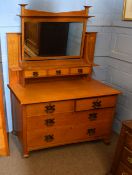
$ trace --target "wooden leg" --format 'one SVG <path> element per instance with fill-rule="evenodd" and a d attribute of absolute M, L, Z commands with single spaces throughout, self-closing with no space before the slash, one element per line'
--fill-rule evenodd
<path fill-rule="evenodd" d="M 12 132 L 13 135 L 17 136 L 17 133 L 14 129 Z"/>
<path fill-rule="evenodd" d="M 108 145 L 112 142 L 111 141 L 110 137 L 106 138 L 105 137 L 103 141 L 104 143 L 104 144 Z"/>
<path fill-rule="evenodd" d="M 28 158 L 29 156 L 29 154 L 24 154 L 23 156 L 24 158 Z"/>

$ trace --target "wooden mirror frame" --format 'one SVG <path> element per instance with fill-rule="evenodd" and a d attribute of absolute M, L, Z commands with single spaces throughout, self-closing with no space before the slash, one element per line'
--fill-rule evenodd
<path fill-rule="evenodd" d="M 62 59 L 83 59 L 84 44 L 85 40 L 85 35 L 86 31 L 87 23 L 88 18 L 90 18 L 93 16 L 88 16 L 89 8 L 92 6 L 84 6 L 85 8 L 84 10 L 80 11 L 65 12 L 57 13 L 42 11 L 31 10 L 25 9 L 25 8 L 27 4 L 20 4 L 21 8 L 21 16 L 20 14 L 21 20 L 21 31 L 22 35 L 21 50 L 21 60 L 24 61 L 32 61 L 47 60 L 49 57 L 50 59 L 52 58 L 56 60 L 57 58 Z M 78 22 L 83 23 L 82 41 L 81 42 L 80 56 L 57 56 L 39 57 L 40 56 L 34 57 L 30 57 L 30 59 L 24 57 L 24 26 L 25 22 Z"/>

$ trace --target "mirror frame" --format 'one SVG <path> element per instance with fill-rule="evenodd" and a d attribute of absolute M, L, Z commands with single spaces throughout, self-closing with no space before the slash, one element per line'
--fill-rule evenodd
<path fill-rule="evenodd" d="M 21 15 L 19 15 L 21 18 L 21 31 L 22 35 L 21 44 L 21 60 L 33 61 L 46 60 L 55 60 L 60 59 L 58 60 L 71 59 L 82 59 L 83 55 L 84 46 L 86 29 L 87 27 L 87 22 L 88 18 L 94 17 L 92 16 L 88 16 L 89 8 L 92 6 L 85 6 L 84 5 L 85 9 L 81 11 L 79 11 L 63 12 L 57 13 L 42 11 L 33 10 L 29 10 L 25 8 L 27 4 L 20 4 L 21 8 Z M 50 56 L 42 57 L 36 56 L 38 57 L 32 57 L 28 58 L 24 57 L 24 34 L 25 36 L 24 30 L 24 26 L 25 22 L 33 22 L 37 23 L 38 22 L 78 22 L 83 23 L 83 28 L 81 45 L 80 50 L 80 56 Z"/>

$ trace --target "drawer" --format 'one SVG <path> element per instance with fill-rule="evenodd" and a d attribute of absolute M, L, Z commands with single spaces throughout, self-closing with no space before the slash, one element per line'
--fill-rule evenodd
<path fill-rule="evenodd" d="M 123 152 L 121 158 L 122 162 L 130 168 L 132 169 L 132 151 L 130 150 L 126 147 L 124 147 Z"/>
<path fill-rule="evenodd" d="M 82 141 L 91 140 L 101 139 L 102 138 L 109 134 L 108 127 L 108 122 L 104 122 L 103 125 L 100 123 L 97 124 L 99 125 L 94 124 L 88 125 L 85 124 L 76 126 L 55 127 L 50 128 L 46 129 L 40 129 L 32 131 L 27 131 L 27 141 L 28 149 L 31 150 L 40 148 L 44 148 L 48 147 L 61 145 L 71 143 Z"/>
<path fill-rule="evenodd" d="M 106 96 L 106 97 L 90 98 L 86 99 L 76 100 L 76 111 L 88 110 L 93 109 L 103 108 L 110 107 L 114 107 L 116 104 L 117 96 Z"/>
<path fill-rule="evenodd" d="M 125 146 L 132 151 L 132 134 L 131 134 L 127 132 L 126 135 Z"/>
<path fill-rule="evenodd" d="M 27 120 L 27 130 L 32 130 L 32 131 L 36 129 L 36 130 L 41 129 L 49 128 L 54 127 L 77 126 L 81 124 L 89 124 L 93 123 L 102 122 L 102 124 L 107 121 L 111 127 L 113 119 L 113 118 L 115 111 L 115 109 L 113 108 L 109 108 L 107 109 L 103 109 L 95 110 L 85 111 L 69 113 L 55 114 L 54 114 L 50 116 L 38 116 L 28 117 Z"/>
<path fill-rule="evenodd" d="M 77 68 L 71 68 L 71 69 L 70 73 L 73 74 L 90 74 L 91 72 L 91 68 L 89 67 L 79 67 Z"/>
<path fill-rule="evenodd" d="M 45 103 L 35 104 L 27 105 L 26 108 L 26 112 L 27 116 L 34 116 L 47 115 L 57 113 L 69 112 L 73 112 L 74 110 L 74 102 L 72 99 L 71 101 L 67 101 L 53 102 Z"/>
<path fill-rule="evenodd" d="M 24 78 L 36 78 L 46 76 L 47 74 L 46 70 L 36 70 L 34 71 L 24 71 Z"/>
<path fill-rule="evenodd" d="M 52 69 L 48 71 L 48 75 L 51 76 L 55 76 L 68 75 L 69 73 L 69 69 L 67 68 L 63 69 Z"/>
<path fill-rule="evenodd" d="M 132 175 L 132 170 L 127 167 L 127 166 L 122 163 L 120 163 L 116 173 L 115 175 Z"/>

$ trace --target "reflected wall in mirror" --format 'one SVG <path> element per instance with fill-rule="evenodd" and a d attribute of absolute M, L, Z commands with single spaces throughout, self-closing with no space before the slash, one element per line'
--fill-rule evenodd
<path fill-rule="evenodd" d="M 81 52 L 82 39 L 83 29 L 83 23 L 69 22 L 41 22 L 37 23 L 29 22 L 25 22 L 24 27 L 24 57 L 28 58 L 33 57 L 44 57 L 71 56 L 80 56 Z"/>

